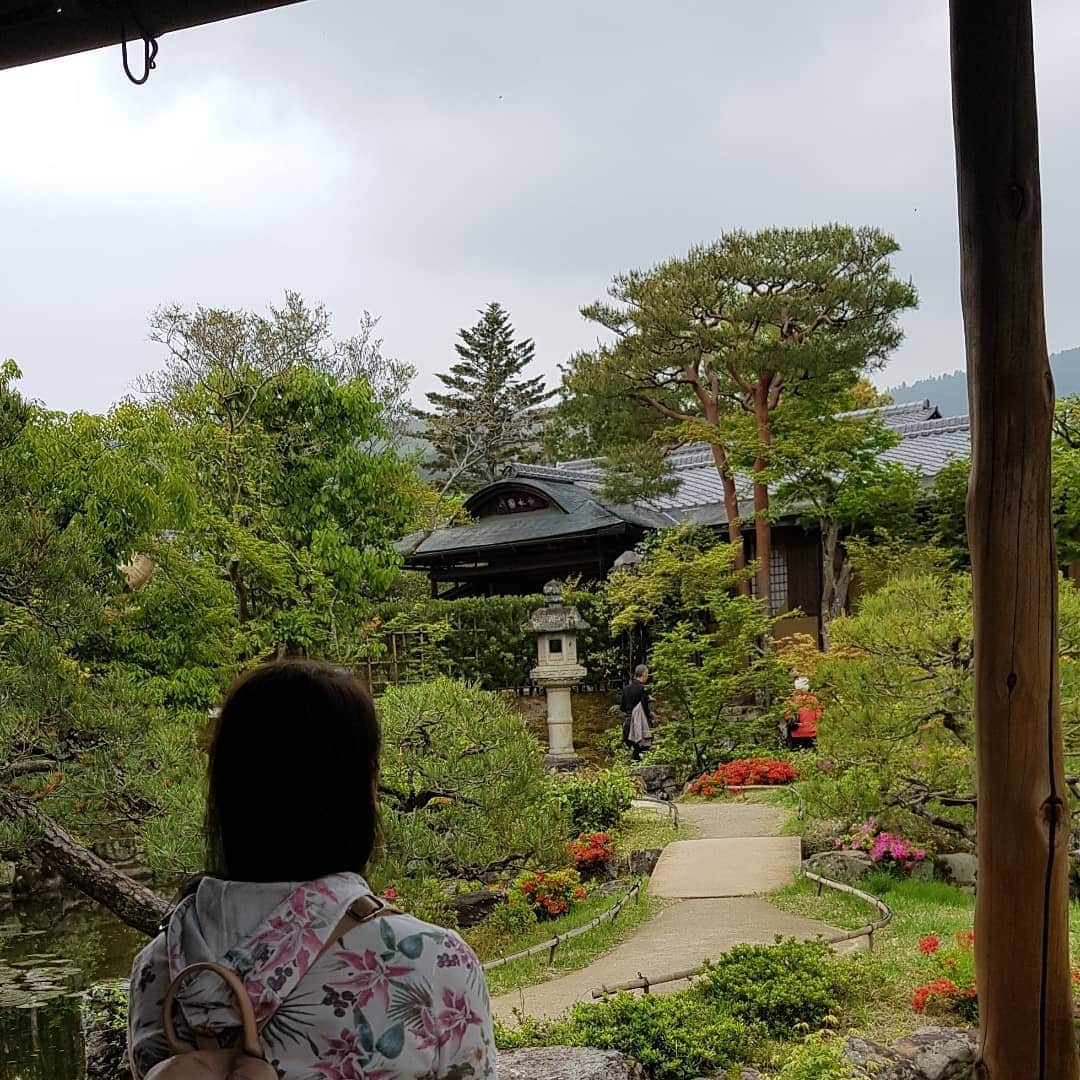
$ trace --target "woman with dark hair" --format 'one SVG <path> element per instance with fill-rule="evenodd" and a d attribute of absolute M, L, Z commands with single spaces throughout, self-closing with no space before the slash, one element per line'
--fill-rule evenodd
<path fill-rule="evenodd" d="M 210 754 L 205 826 L 208 872 L 188 886 L 159 936 L 135 959 L 130 994 L 129 1047 L 136 1080 L 178 1050 L 167 1038 L 162 1013 L 166 992 L 181 971 L 193 964 L 212 963 L 238 975 L 253 1006 L 263 1055 L 283 1080 L 406 1080 L 496 1076 L 489 1000 L 483 974 L 473 953 L 456 933 L 417 920 L 382 904 L 361 876 L 375 849 L 380 732 L 372 700 L 352 676 L 319 662 L 293 660 L 271 663 L 247 673 L 232 687 L 216 720 Z M 238 1045 L 241 1017 L 219 975 L 203 969 L 185 978 L 172 1013 L 176 1040 L 200 1049 Z"/>

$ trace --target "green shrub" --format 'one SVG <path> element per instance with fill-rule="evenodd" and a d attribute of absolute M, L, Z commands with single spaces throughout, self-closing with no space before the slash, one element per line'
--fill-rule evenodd
<path fill-rule="evenodd" d="M 751 1026 L 726 1014 L 693 990 L 668 995 L 635 997 L 623 992 L 603 1002 L 575 1005 L 565 1019 L 554 1021 L 522 1020 L 519 1031 L 496 1024 L 496 1043 L 504 1049 L 538 1045 L 586 1046 L 617 1050 L 641 1063 L 651 1080 L 688 1080 L 731 1067 L 749 1059 L 761 1038 Z"/>
<path fill-rule="evenodd" d="M 716 1007 L 725 1009 L 734 1017 L 750 1023 L 760 1024 L 774 1037 L 789 1037 L 799 1031 L 820 1027 L 839 1005 L 843 990 L 843 977 L 828 945 L 818 942 L 802 943 L 789 939 L 772 946 L 744 945 L 734 947 L 710 967 L 701 989 Z"/>
<path fill-rule="evenodd" d="M 534 865 L 554 866 L 567 861 L 565 842 L 570 834 L 560 808 L 551 798 L 539 744 L 522 717 L 498 695 L 444 677 L 428 683 L 390 688 L 380 703 L 384 740 L 380 785 L 383 834 L 373 869 L 373 886 L 391 885 L 408 894 L 410 880 L 425 878 L 468 881 L 491 880 L 504 869 Z"/>
<path fill-rule="evenodd" d="M 450 600 L 426 599 L 408 603 L 390 602 L 372 606 L 354 625 L 344 629 L 344 658 L 364 678 L 370 671 L 377 691 L 384 681 L 414 682 L 444 673 L 491 690 L 510 689 L 532 685 L 529 673 L 536 662 L 536 637 L 528 625 L 531 613 L 545 604 L 542 595 L 471 597 Z M 625 675 L 633 661 L 619 635 L 610 633 L 604 613 L 597 610 L 600 594 L 583 590 L 567 590 L 565 600 L 577 607 L 590 628 L 579 632 L 577 654 L 588 669 L 587 683 L 600 684 Z"/>
<path fill-rule="evenodd" d="M 554 798 L 569 820 L 571 835 L 609 831 L 615 827 L 624 813 L 629 809 L 633 798 L 639 793 L 638 784 L 623 767 L 608 770 L 558 777 L 553 780 Z"/>
<path fill-rule="evenodd" d="M 624 992 L 607 1001 L 597 1004 L 579 1004 L 571 1010 L 571 1023 L 576 1044 L 617 1050 L 641 1063 L 653 1080 L 689 1080 L 747 1060 L 749 1045 L 756 1040 L 748 1026 L 711 1006 L 709 1002 L 694 993 L 634 997 Z"/>

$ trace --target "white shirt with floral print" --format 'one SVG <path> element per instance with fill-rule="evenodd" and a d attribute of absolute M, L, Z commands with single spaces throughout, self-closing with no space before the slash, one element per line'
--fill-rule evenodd
<path fill-rule="evenodd" d="M 265 1055 L 283 1080 L 486 1080 L 497 1077 L 489 998 L 483 974 L 473 952 L 457 934 L 403 914 L 386 915 L 351 928 L 316 961 L 322 947 L 353 902 L 371 891 L 360 875 L 342 874 L 303 884 L 262 884 L 203 879 L 196 893 L 180 902 L 167 927 L 134 961 L 130 995 L 129 1046 L 136 1079 L 169 1055 L 161 1020 L 162 1000 L 171 980 L 187 965 L 208 961 L 229 967 L 240 975 L 256 1008 Z M 230 1045 L 237 1038 L 239 1019 L 219 978 L 204 972 L 190 979 L 181 990 L 175 1018 L 179 1035 L 192 1043 Z"/>

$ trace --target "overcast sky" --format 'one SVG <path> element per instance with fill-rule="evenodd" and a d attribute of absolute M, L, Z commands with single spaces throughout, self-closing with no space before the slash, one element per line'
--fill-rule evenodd
<path fill-rule="evenodd" d="M 919 287 L 922 307 L 905 319 L 907 338 L 881 382 L 897 382 L 963 365 L 945 9 L 944 0 L 735 3 L 730 0 L 585 0 L 362 3 L 355 0 L 308 0 L 295 6 L 163 37 L 156 70 L 143 88 L 127 84 L 117 48 L 0 73 L 0 351 L 24 368 L 24 390 L 58 408 L 101 409 L 130 390 L 133 379 L 161 361 L 146 337 L 146 313 L 164 302 L 263 309 L 290 288 L 331 307 L 339 334 L 352 333 L 364 308 L 379 316 L 387 350 L 419 368 L 418 396 L 451 361 L 455 332 L 492 298 L 509 307 L 518 331 L 536 339 L 538 364 L 547 372 L 596 337 L 577 309 L 602 293 L 612 274 L 666 257 L 730 228 L 831 221 L 874 224 L 893 232 L 903 248 L 897 267 Z M 1052 351 L 1080 344 L 1074 316 L 1080 254 L 1080 123 L 1079 6 L 1072 0 L 1041 0 L 1035 5 L 1042 152 L 1048 333 Z"/>

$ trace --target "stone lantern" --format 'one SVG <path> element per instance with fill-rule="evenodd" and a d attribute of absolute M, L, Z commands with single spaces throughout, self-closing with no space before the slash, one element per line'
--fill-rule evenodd
<path fill-rule="evenodd" d="M 544 760 L 545 767 L 560 770 L 572 770 L 584 763 L 575 751 L 573 741 L 571 691 L 587 674 L 586 669 L 578 662 L 576 632 L 588 629 L 588 625 L 575 607 L 562 605 L 562 584 L 555 579 L 544 585 L 545 606 L 532 613 L 530 625 L 537 636 L 538 664 L 529 674 L 533 682 L 544 689 L 546 693 L 549 751 Z"/>

